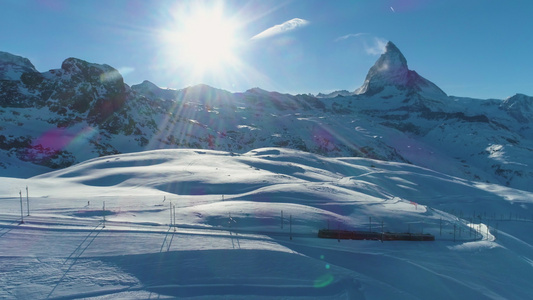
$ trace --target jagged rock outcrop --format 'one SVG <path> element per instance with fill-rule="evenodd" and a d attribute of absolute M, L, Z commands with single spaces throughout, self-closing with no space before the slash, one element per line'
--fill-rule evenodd
<path fill-rule="evenodd" d="M 152 82 L 145 80 L 140 84 L 131 86 L 132 90 L 149 98 L 154 99 L 159 99 L 168 100 L 172 101 L 177 99 L 179 96 L 179 91 L 172 89 L 164 89 L 160 88 Z"/>
<path fill-rule="evenodd" d="M 34 66 L 29 59 L 23 57 L 0 51 L 0 80 L 20 80 L 20 78 L 23 73 L 38 73 Z"/>

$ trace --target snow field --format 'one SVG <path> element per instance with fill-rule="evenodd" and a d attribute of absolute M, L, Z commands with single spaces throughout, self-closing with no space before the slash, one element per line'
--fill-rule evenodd
<path fill-rule="evenodd" d="M 410 165 L 361 159 L 343 159 L 327 158 L 291 150 L 270 148 L 256 150 L 244 155 L 202 150 L 166 150 L 120 155 L 91 160 L 69 168 L 27 179 L 1 178 L 0 195 L 0 298 L 84 298 L 104 299 L 121 298 L 268 299 L 334 298 L 349 299 L 527 299 L 533 290 L 528 281 L 533 272 L 533 241 L 529 235 L 533 222 L 528 216 L 531 203 L 530 193 L 497 186 L 467 181 Z M 333 229 L 432 233 L 436 238 L 436 242 L 391 242 L 320 239 L 316 238 L 317 230 L 329 226 Z M 30 216 L 26 216 L 25 186 L 29 187 Z M 22 191 L 24 224 L 20 224 L 20 191 Z"/>

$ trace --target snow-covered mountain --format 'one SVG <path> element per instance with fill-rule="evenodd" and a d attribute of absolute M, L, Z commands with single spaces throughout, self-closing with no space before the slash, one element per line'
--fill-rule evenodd
<path fill-rule="evenodd" d="M 358 94 L 365 94 L 369 96 L 384 92 L 393 95 L 405 90 L 413 94 L 422 92 L 422 93 L 431 95 L 435 97 L 442 97 L 447 95 L 443 91 L 434 84 L 416 73 L 415 71 L 408 69 L 407 60 L 396 46 L 392 42 L 388 42 L 386 46 L 385 51 L 369 71 L 362 86 L 353 93 Z"/>
<path fill-rule="evenodd" d="M 34 66 L 28 59 L 5 52 L 0 51 L 0 80 L 19 80 L 22 74 L 27 73 L 37 72 Z"/>
<path fill-rule="evenodd" d="M 389 161 L 406 162 L 470 180 L 497 183 L 530 191 L 533 174 L 531 170 L 533 144 L 532 117 L 533 97 L 517 95 L 505 100 L 484 100 L 448 96 L 434 84 L 408 68 L 406 58 L 393 43 L 389 42 L 384 53 L 370 70 L 362 86 L 353 93 L 342 91 L 320 96 L 282 94 L 254 88 L 242 93 L 232 93 L 203 85 L 178 90 L 162 89 L 147 81 L 131 87 L 125 84 L 119 72 L 110 66 L 94 64 L 73 58 L 66 59 L 61 68 L 39 74 L 28 60 L 5 53 L 0 56 L 0 175 L 25 177 L 64 167 L 99 156 L 165 148 L 194 148 L 219 150 L 242 153 L 261 147 L 285 147 L 333 157 L 364 157 Z"/>

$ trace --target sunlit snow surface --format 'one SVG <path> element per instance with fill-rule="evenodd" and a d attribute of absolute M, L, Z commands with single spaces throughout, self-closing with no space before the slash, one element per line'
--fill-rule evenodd
<path fill-rule="evenodd" d="M 140 299 L 188 298 L 203 299 L 321 298 L 360 299 L 528 299 L 533 293 L 533 237 L 529 234 L 533 228 L 532 194 L 492 184 L 467 181 L 411 165 L 356 158 L 327 158 L 294 150 L 266 148 L 239 155 L 231 153 L 201 150 L 164 150 L 105 157 L 88 161 L 69 168 L 27 179 L 0 178 L 0 298 L 39 299 L 49 298 Z M 332 229 L 424 233 L 434 234 L 436 242 L 406 242 L 354 241 L 317 238 L 317 230 L 328 227 Z M 21 225 L 21 199 L 24 221 Z"/>

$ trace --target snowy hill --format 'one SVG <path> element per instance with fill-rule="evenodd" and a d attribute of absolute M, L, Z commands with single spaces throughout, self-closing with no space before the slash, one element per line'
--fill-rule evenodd
<path fill-rule="evenodd" d="M 70 167 L 27 179 L 0 178 L 0 298 L 53 299 L 76 298 L 103 299 L 127 298 L 260 299 L 332 299 L 528 299 L 533 291 L 529 279 L 533 274 L 533 241 L 529 233 L 533 229 L 532 194 L 503 186 L 465 180 L 408 164 L 360 158 L 325 157 L 291 149 L 263 148 L 240 154 L 208 150 L 162 150 L 116 155 L 93 159 Z M 317 238 L 318 228 L 353 230 L 429 233 L 436 237 L 435 242 L 405 242 L 355 241 Z M 21 199 L 25 224 L 21 224 Z"/>
<path fill-rule="evenodd" d="M 107 65 L 100 65 L 69 57 L 59 69 L 38 73 L 28 60 L 5 53 L 0 56 L 0 123 L 0 175 L 11 177 L 27 177 L 62 168 L 97 157 L 116 154 L 161 149 L 189 148 L 228 151 L 242 154 L 261 147 L 284 147 L 332 157 L 359 157 L 409 163 L 465 179 L 500 184 L 533 192 L 531 171 L 533 144 L 532 113 L 533 97 L 517 95 L 504 100 L 483 100 L 448 96 L 433 83 L 408 68 L 406 58 L 394 44 L 389 42 L 384 53 L 370 70 L 363 85 L 354 92 L 340 91 L 315 97 L 311 95 L 288 95 L 254 88 L 242 93 L 232 93 L 204 85 L 200 85 L 177 90 L 163 89 L 148 81 L 129 87 L 117 70 Z"/>

